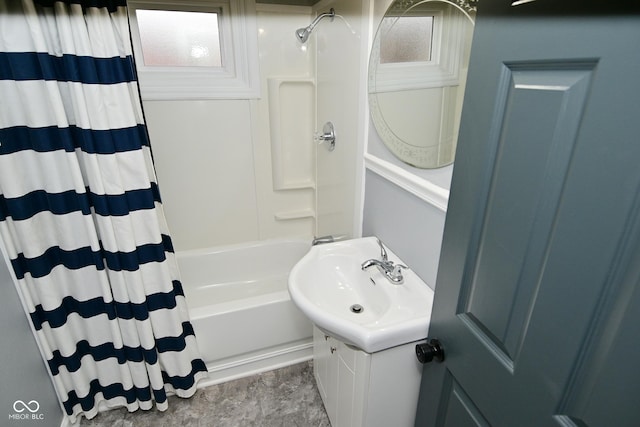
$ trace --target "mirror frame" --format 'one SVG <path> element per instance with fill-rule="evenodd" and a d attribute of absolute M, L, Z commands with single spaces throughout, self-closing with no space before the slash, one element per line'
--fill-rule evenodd
<path fill-rule="evenodd" d="M 380 138 L 386 147 L 400 160 L 412 166 L 423 169 L 439 168 L 452 164 L 455 151 L 455 140 L 458 130 L 452 122 L 451 131 L 444 137 L 452 141 L 450 147 L 452 152 L 444 154 L 449 161 L 439 162 L 440 150 L 440 143 L 429 146 L 422 146 L 409 143 L 396 134 L 385 118 L 379 102 L 379 93 L 417 89 L 442 88 L 446 93 L 448 87 L 453 87 L 459 84 L 462 53 L 465 49 L 464 43 L 468 35 L 466 28 L 469 22 L 465 19 L 453 19 L 454 12 L 461 11 L 467 19 L 473 23 L 470 13 L 475 13 L 476 0 L 472 0 L 474 5 L 465 0 L 456 0 L 466 5 L 467 11 L 461 6 L 448 0 L 394 0 L 383 16 L 402 17 L 418 6 L 425 7 L 428 12 L 440 19 L 434 19 L 432 60 L 405 64 L 380 64 L 380 40 L 382 28 L 382 20 L 377 29 L 369 59 L 368 80 L 368 96 L 371 119 Z M 445 102 L 449 122 L 455 120 L 457 102 L 454 98 L 453 102 Z M 429 3 L 442 3 L 451 6 L 446 13 L 442 8 L 433 7 L 429 10 Z M 403 9 L 397 8 L 398 4 L 407 6 Z M 447 25 L 443 25 L 444 20 L 450 21 Z M 452 96 L 444 96 L 443 99 L 450 99 Z"/>

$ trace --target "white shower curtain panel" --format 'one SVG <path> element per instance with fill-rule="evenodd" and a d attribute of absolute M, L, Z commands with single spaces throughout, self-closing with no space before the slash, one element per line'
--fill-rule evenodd
<path fill-rule="evenodd" d="M 92 419 L 101 408 L 125 406 L 130 410 L 156 408 L 167 409 L 167 392 L 189 398 L 195 391 L 197 381 L 207 373 L 198 353 L 159 196 L 135 77 L 125 0 L 62 1 L 0 0 L 0 233 L 18 281 L 19 292 L 31 320 L 62 405 L 73 423 L 80 414 Z"/>

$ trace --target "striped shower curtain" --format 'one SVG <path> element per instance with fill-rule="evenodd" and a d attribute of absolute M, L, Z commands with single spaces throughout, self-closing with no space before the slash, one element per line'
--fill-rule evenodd
<path fill-rule="evenodd" d="M 102 408 L 124 406 L 131 410 L 156 408 L 167 409 L 167 393 L 189 398 L 195 391 L 197 381 L 207 373 L 197 350 L 162 209 L 136 82 L 125 0 L 0 0 L 0 233 L 17 279 L 19 290 L 62 405 L 73 423 L 80 414 L 90 419 Z"/>

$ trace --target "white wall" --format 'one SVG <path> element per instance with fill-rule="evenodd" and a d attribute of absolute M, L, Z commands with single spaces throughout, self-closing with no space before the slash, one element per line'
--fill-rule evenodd
<path fill-rule="evenodd" d="M 278 237 L 312 237 L 315 229 L 315 204 L 313 158 L 313 117 L 314 91 L 304 87 L 304 81 L 313 81 L 314 59 L 311 49 L 303 49 L 294 36 L 295 29 L 308 25 L 312 17 L 312 8 L 258 4 L 257 9 L 257 24 L 261 86 L 261 98 L 254 100 L 207 100 L 143 101 L 165 211 L 176 249 L 181 250 L 214 246 Z M 273 126 L 280 126 L 290 131 L 277 143 L 272 141 Z M 275 97 L 269 94 L 269 79 L 284 81 Z M 284 189 L 274 189 L 274 167 L 284 178 Z M 280 106 L 280 114 L 274 116 L 273 101 L 277 96 Z M 290 81 L 303 80 L 302 87 Z"/>

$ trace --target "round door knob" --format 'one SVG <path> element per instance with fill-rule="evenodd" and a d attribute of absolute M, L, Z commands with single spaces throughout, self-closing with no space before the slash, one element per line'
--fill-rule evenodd
<path fill-rule="evenodd" d="M 439 340 L 435 339 L 428 339 L 426 343 L 418 344 L 416 346 L 416 355 L 419 362 L 423 364 L 428 363 L 434 360 L 441 363 L 444 359 L 444 351 Z"/>

